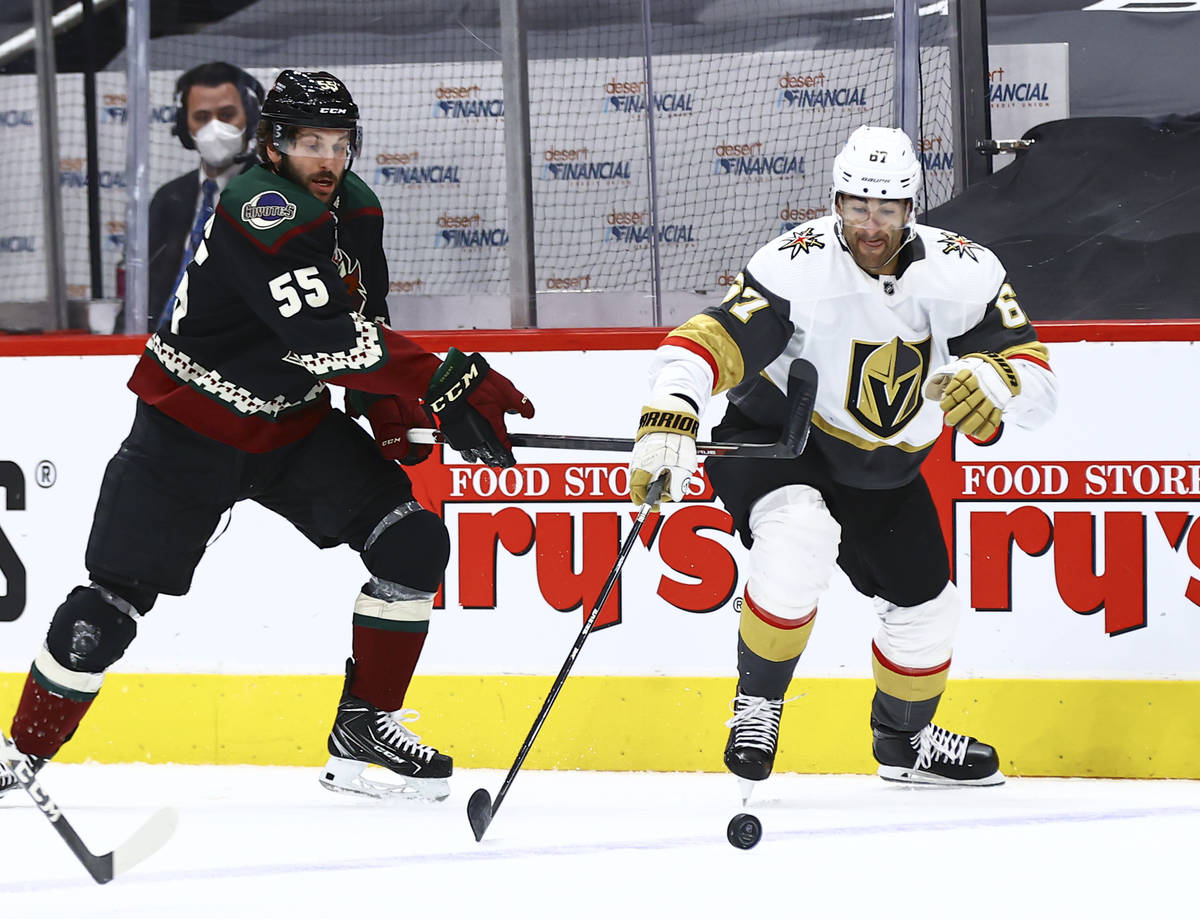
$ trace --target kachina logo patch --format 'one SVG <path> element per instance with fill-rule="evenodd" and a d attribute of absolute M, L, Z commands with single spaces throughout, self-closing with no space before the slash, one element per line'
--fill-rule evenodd
<path fill-rule="evenodd" d="M 292 203 L 279 191 L 269 190 L 256 195 L 242 206 L 241 219 L 255 229 L 264 230 L 273 228 L 285 221 L 293 219 L 296 214 L 296 205 Z"/>

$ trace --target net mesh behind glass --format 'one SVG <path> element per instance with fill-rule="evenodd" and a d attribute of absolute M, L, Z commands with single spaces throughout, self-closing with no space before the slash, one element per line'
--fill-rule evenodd
<path fill-rule="evenodd" d="M 646 105 L 647 74 L 641 0 L 614 0 L 589 7 L 527 0 L 535 286 L 540 292 L 609 291 L 646 298 L 653 289 L 650 222 L 656 209 L 661 291 L 720 291 L 753 250 L 777 233 L 828 211 L 831 160 L 852 129 L 862 123 L 893 123 L 893 24 L 871 4 L 796 0 L 762 0 L 751 9 L 742 3 L 650 0 L 656 187 L 652 207 Z M 260 0 L 221 18 L 202 0 L 182 0 L 153 8 L 150 53 L 150 192 L 199 164 L 174 135 L 177 77 L 193 65 L 219 59 L 244 68 L 268 88 L 281 68 L 331 69 L 347 83 L 363 112 L 364 148 L 354 168 L 381 198 L 393 295 L 507 296 L 509 232 L 499 9 L 495 0 L 467 0 L 450 8 L 424 0 L 370 0 L 332 7 L 323 0 Z M 36 80 L 24 74 L 0 77 L 0 163 L 14 180 L 7 224 L 0 236 L 0 276 L 8 301 L 45 297 L 39 167 L 28 151 L 37 138 Z M 127 110 L 123 53 L 97 75 L 100 206 L 104 293 L 112 296 L 125 239 Z M 80 73 L 58 77 L 60 167 L 69 296 L 92 297 L 88 259 L 85 134 Z M 948 198 L 952 185 L 950 62 L 944 16 L 922 16 L 922 131 L 918 143 L 927 168 L 923 210 Z"/>

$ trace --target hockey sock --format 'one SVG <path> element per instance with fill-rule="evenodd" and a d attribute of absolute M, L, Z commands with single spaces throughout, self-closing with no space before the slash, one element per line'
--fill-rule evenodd
<path fill-rule="evenodd" d="M 18 749 L 25 754 L 49 758 L 53 757 L 74 732 L 95 698 L 95 694 L 79 699 L 68 698 L 54 693 L 40 685 L 31 671 L 27 678 L 11 730 L 11 736 Z"/>
<path fill-rule="evenodd" d="M 744 597 L 739 627 L 738 656 L 739 690 L 742 694 L 782 699 L 810 635 L 816 614 L 815 608 L 800 619 L 784 619 L 773 615 L 754 602 L 747 589 Z"/>
<path fill-rule="evenodd" d="M 948 680 L 949 660 L 935 666 L 919 668 L 900 665 L 891 660 L 873 643 L 873 670 L 877 689 L 872 708 L 872 725 L 878 723 L 909 734 L 919 730 L 931 721 Z"/>
<path fill-rule="evenodd" d="M 398 631 L 355 625 L 353 629 L 353 654 L 355 661 L 354 673 L 349 688 L 350 694 L 382 710 L 395 711 L 403 707 L 405 696 L 420 656 L 427 631 Z"/>

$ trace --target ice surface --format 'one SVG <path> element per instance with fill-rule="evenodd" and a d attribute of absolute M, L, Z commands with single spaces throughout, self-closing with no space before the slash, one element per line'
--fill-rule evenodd
<path fill-rule="evenodd" d="M 314 769 L 246 767 L 51 765 L 39 777 L 94 852 L 111 850 L 161 805 L 180 809 L 180 829 L 164 849 L 105 888 L 95 885 L 19 788 L 0 801 L 0 916 L 97 917 L 444 917 L 720 917 L 724 919 L 910 916 L 1089 917 L 1194 913 L 1194 841 L 1200 828 L 1200 782 L 1016 778 L 998 788 L 917 788 L 886 783 L 874 777 L 775 775 L 743 807 L 733 777 L 713 774 L 521 772 L 481 844 L 474 841 L 464 812 L 474 788 L 499 789 L 502 772 L 456 771 L 451 798 L 441 803 L 362 801 L 321 790 Z M 736 850 L 725 839 L 726 823 L 741 810 L 760 817 L 764 838 L 753 850 Z"/>

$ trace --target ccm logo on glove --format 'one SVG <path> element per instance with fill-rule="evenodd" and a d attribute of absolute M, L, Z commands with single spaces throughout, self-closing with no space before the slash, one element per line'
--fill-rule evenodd
<path fill-rule="evenodd" d="M 534 414 L 534 406 L 506 377 L 490 368 L 486 360 L 477 353 L 468 356 L 455 348 L 450 348 L 445 359 L 430 381 L 424 402 L 432 413 L 451 447 L 460 453 L 466 462 L 482 461 L 492 466 L 507 467 L 516 465 L 503 416 L 511 412 L 530 419 Z"/>
<path fill-rule="evenodd" d="M 443 384 L 442 392 L 427 404 L 430 410 L 436 414 L 442 413 L 449 405 L 468 393 L 474 383 L 480 379 L 482 371 L 486 372 L 488 368 L 481 358 L 479 362 L 471 362 L 466 368 L 460 379 L 448 385 Z"/>

